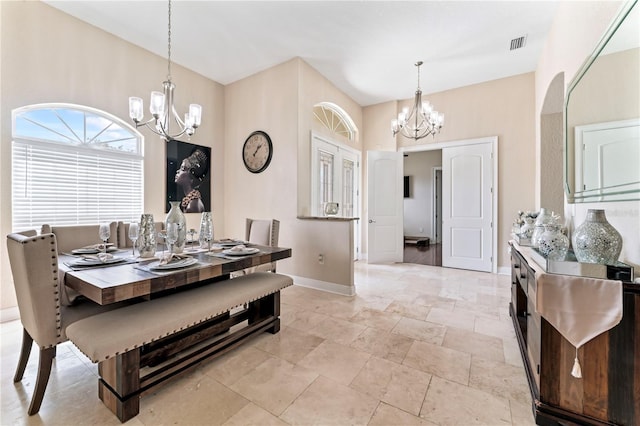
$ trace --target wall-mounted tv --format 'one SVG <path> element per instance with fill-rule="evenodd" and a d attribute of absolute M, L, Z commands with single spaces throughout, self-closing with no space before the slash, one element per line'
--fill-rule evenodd
<path fill-rule="evenodd" d="M 410 176 L 404 176 L 404 198 L 410 198 Z"/>

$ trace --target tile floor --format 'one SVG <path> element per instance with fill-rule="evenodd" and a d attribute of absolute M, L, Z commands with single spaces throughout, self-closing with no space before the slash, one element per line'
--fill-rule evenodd
<path fill-rule="evenodd" d="M 126 424 L 135 425 L 485 425 L 532 425 L 531 400 L 508 310 L 510 279 L 506 276 L 411 264 L 373 265 L 357 262 L 355 270 L 357 297 L 347 297 L 296 286 L 285 289 L 282 294 L 282 329 L 277 335 L 264 334 L 249 341 L 243 346 L 172 381 L 141 400 L 141 413 Z M 102 404 L 97 397 L 97 366 L 92 364 L 69 343 L 60 345 L 42 407 L 38 415 L 29 417 L 26 413 L 34 385 L 37 363 L 34 350 L 23 381 L 15 385 L 12 381 L 21 339 L 21 327 L 18 321 L 0 324 L 0 425 L 42 424 L 49 425 L 121 424 Z"/>

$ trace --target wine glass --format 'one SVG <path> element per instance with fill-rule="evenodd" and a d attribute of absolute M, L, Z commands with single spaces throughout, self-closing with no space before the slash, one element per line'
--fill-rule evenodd
<path fill-rule="evenodd" d="M 162 239 L 163 240 L 162 249 L 162 258 L 164 258 L 165 252 L 166 238 L 166 233 L 165 231 L 161 231 L 157 233 L 157 235 L 158 239 Z"/>
<path fill-rule="evenodd" d="M 194 239 L 196 232 L 196 230 L 192 228 L 188 230 L 187 234 L 189 235 L 190 242 L 190 246 L 193 250 Z"/>
<path fill-rule="evenodd" d="M 101 223 L 99 226 L 99 236 L 101 240 L 102 240 L 104 244 L 104 248 L 103 250 L 106 254 L 107 250 L 107 242 L 110 237 L 110 225 L 107 223 Z"/>
<path fill-rule="evenodd" d="M 131 223 L 130 222 L 128 235 L 130 240 L 133 242 L 133 251 L 132 256 L 135 257 L 135 249 L 136 243 L 139 237 L 139 227 L 138 223 L 133 222 L 135 223 Z"/>
<path fill-rule="evenodd" d="M 165 240 L 168 245 L 169 251 L 169 253 L 173 253 L 173 246 L 176 242 L 178 238 L 178 231 L 179 233 L 178 224 L 176 223 L 169 223 L 167 224 L 166 235 Z"/>

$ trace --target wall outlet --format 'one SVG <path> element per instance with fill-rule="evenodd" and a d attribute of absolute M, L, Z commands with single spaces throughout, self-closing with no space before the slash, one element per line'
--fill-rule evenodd
<path fill-rule="evenodd" d="M 423 233 L 424 232 L 424 228 L 420 227 L 419 230 L 420 233 Z"/>
<path fill-rule="evenodd" d="M 324 264 L 324 256 L 323 254 L 319 254 L 318 257 L 318 263 L 320 264 Z"/>

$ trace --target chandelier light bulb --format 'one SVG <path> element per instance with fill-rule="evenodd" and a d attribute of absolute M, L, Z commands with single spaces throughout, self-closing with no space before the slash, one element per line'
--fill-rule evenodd
<path fill-rule="evenodd" d="M 198 104 L 190 104 L 189 107 L 189 115 L 193 120 L 192 127 L 197 128 L 201 123 L 202 107 Z"/>
<path fill-rule="evenodd" d="M 135 122 L 140 122 L 143 118 L 143 100 L 138 97 L 129 97 L 129 115 L 131 119 Z"/>
<path fill-rule="evenodd" d="M 161 92 L 156 91 L 152 91 L 150 98 L 150 112 L 155 118 L 160 117 L 164 115 L 165 109 L 165 95 Z"/>

